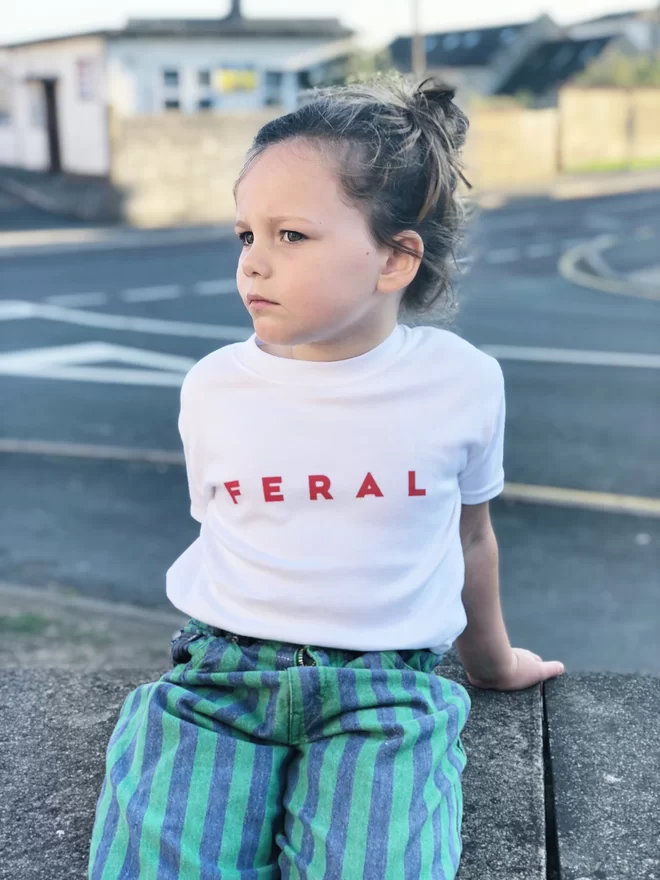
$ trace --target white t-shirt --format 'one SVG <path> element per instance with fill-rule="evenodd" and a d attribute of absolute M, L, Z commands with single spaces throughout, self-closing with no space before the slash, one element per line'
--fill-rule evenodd
<path fill-rule="evenodd" d="M 504 381 L 499 362 L 449 330 L 399 324 L 383 342 L 363 355 L 329 363 L 281 358 L 262 350 L 257 336 L 215 350 L 195 364 L 182 382 L 179 426 L 185 453 L 192 516 L 201 523 L 200 535 L 167 571 L 167 597 L 183 613 L 234 633 L 287 642 L 364 651 L 424 648 L 443 654 L 467 625 L 461 595 L 464 582 L 464 561 L 459 532 L 461 504 L 477 504 L 496 497 L 503 489 Z"/>

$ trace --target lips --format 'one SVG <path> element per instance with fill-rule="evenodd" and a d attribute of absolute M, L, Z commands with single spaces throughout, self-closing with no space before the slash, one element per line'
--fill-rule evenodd
<path fill-rule="evenodd" d="M 247 300 L 249 304 L 256 302 L 264 302 L 272 304 L 277 304 L 277 303 L 255 295 L 248 295 Z"/>

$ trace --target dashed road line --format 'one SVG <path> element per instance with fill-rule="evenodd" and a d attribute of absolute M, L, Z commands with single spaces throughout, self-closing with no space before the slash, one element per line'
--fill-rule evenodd
<path fill-rule="evenodd" d="M 517 261 L 520 257 L 520 250 L 516 247 L 511 247 L 509 248 L 495 249 L 486 253 L 485 258 L 487 262 L 496 264 Z"/>
<path fill-rule="evenodd" d="M 94 306 L 105 305 L 108 301 L 108 294 L 101 292 L 93 293 L 61 294 L 46 297 L 44 301 L 52 305 L 71 306 Z"/>
<path fill-rule="evenodd" d="M 181 285 L 165 285 L 159 286 L 126 289 L 120 292 L 120 298 L 127 302 L 144 302 L 178 298 L 181 294 Z"/>
<path fill-rule="evenodd" d="M 222 279 L 197 282 L 194 286 L 194 290 L 196 294 L 205 296 L 208 295 L 220 295 L 224 294 L 237 293 L 237 286 L 235 277 L 234 278 Z"/>
<path fill-rule="evenodd" d="M 556 250 L 551 242 L 541 242 L 532 244 L 525 247 L 524 253 L 527 258 L 538 258 L 552 255 Z"/>

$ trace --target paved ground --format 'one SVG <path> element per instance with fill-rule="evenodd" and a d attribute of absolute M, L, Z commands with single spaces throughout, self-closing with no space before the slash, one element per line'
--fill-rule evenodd
<path fill-rule="evenodd" d="M 199 532 L 189 515 L 185 472 L 176 462 L 181 448 L 176 426 L 180 380 L 188 366 L 213 349 L 251 333 L 250 319 L 235 291 L 233 278 L 238 245 L 231 240 L 205 243 L 16 257 L 0 263 L 0 392 L 3 504 L 0 510 L 0 581 L 61 590 L 151 608 L 165 608 L 164 571 Z M 631 272 L 656 264 L 660 191 L 579 201 L 521 200 L 481 216 L 473 227 L 470 263 L 457 287 L 462 306 L 455 330 L 501 360 L 507 386 L 506 483 L 659 499 L 657 440 L 660 427 L 659 358 L 642 368 L 614 355 L 660 355 L 660 303 L 578 288 L 558 276 L 557 259 L 568 249 L 606 231 L 620 236 L 624 253 L 636 250 Z M 491 504 L 500 546 L 502 601 L 512 643 L 565 662 L 568 670 L 660 671 L 658 611 L 660 519 L 649 512 L 632 515 L 585 508 L 514 503 L 503 497 Z M 45 446 L 27 453 L 26 441 L 61 444 L 51 456 Z M 169 463 L 144 461 L 153 449 L 170 452 Z M 129 449 L 129 461 L 117 458 L 116 446 Z M 595 352 L 605 352 L 599 363 L 583 363 Z"/>

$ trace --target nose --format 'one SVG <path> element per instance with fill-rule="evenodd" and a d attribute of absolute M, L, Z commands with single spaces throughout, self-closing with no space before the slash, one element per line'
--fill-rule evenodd
<path fill-rule="evenodd" d="M 269 278 L 272 271 L 269 259 L 263 247 L 259 247 L 255 242 L 250 247 L 243 251 L 240 264 L 243 274 L 248 277 L 259 276 L 263 278 Z"/>

